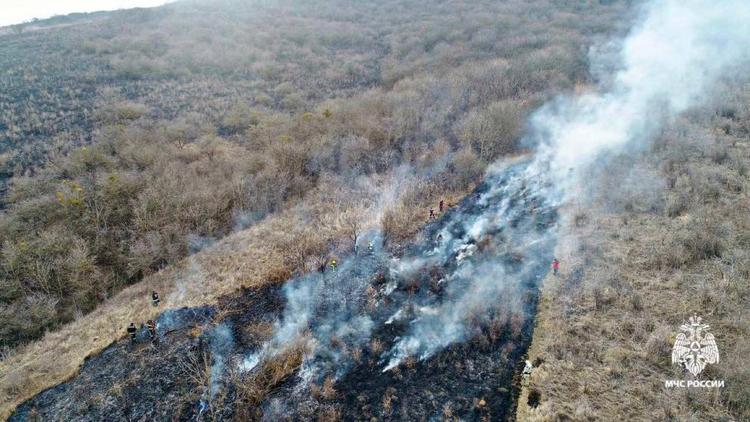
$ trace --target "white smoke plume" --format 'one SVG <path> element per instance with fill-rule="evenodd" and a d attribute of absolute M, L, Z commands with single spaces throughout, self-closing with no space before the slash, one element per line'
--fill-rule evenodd
<path fill-rule="evenodd" d="M 420 360 L 425 359 L 449 345 L 467 339 L 472 325 L 499 317 L 509 320 L 513 315 L 523 320 L 529 317 L 523 298 L 530 284 L 535 284 L 546 270 L 554 243 L 554 227 L 547 224 L 552 222 L 554 204 L 543 200 L 539 194 L 547 190 L 541 178 L 529 178 L 530 168 L 522 166 L 503 168 L 497 166 L 497 174 L 488 174 L 486 182 L 490 187 L 479 196 L 468 210 L 451 216 L 440 232 L 443 238 L 441 245 L 426 256 L 418 256 L 400 264 L 396 273 L 407 278 L 423 269 L 436 264 L 443 268 L 451 268 L 444 280 L 446 290 L 440 299 L 430 295 L 417 299 L 418 313 L 405 336 L 398 340 L 390 352 L 384 372 L 398 366 L 405 357 L 416 355 Z M 480 242 L 486 251 L 480 250 Z"/>
<path fill-rule="evenodd" d="M 655 130 L 671 118 L 710 97 L 711 89 L 719 79 L 747 62 L 750 55 L 750 2 L 743 0 L 712 1 L 708 0 L 657 0 L 642 5 L 642 17 L 622 43 L 619 53 L 619 70 L 616 70 L 610 86 L 606 90 L 577 97 L 560 99 L 542 108 L 532 118 L 532 129 L 540 145 L 536 160 L 539 170 L 548 171 L 551 178 L 568 194 L 574 193 L 583 169 L 603 154 L 646 145 L 651 139 Z M 592 67 L 600 68 L 601 63 L 592 63 Z"/>
<path fill-rule="evenodd" d="M 226 363 L 234 346 L 234 342 L 232 332 L 230 328 L 227 324 L 222 323 L 211 330 L 208 334 L 208 341 L 211 352 L 212 359 L 212 363 L 210 375 L 210 386 L 209 391 L 211 399 L 216 395 L 220 388 L 223 377 L 226 367 Z"/>
<path fill-rule="evenodd" d="M 359 346 L 370 338 L 374 323 L 366 311 L 368 300 L 367 293 L 374 275 L 384 268 L 382 245 L 382 236 L 369 232 L 365 238 L 373 242 L 373 250 L 369 251 L 365 248 L 358 254 L 349 256 L 341 262 L 335 270 L 330 266 L 323 272 L 312 272 L 288 282 L 283 288 L 286 302 L 282 319 L 277 322 L 272 339 L 259 351 L 245 357 L 240 369 L 244 371 L 252 370 L 264 359 L 272 358 L 292 345 L 297 345 L 302 340 L 308 354 L 305 358 L 303 370 L 311 374 L 326 373 L 344 373 L 348 362 L 348 348 Z"/>
<path fill-rule="evenodd" d="M 188 267 L 184 274 L 177 278 L 173 291 L 168 295 L 167 300 L 168 303 L 182 303 L 189 292 L 191 294 L 199 293 L 201 289 L 205 288 L 203 282 L 205 279 L 205 274 L 199 261 L 194 256 L 190 256 L 187 263 Z"/>

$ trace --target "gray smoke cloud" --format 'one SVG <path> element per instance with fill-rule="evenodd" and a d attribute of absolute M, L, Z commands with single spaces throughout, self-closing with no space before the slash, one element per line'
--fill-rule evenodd
<path fill-rule="evenodd" d="M 308 379 L 316 374 L 344 374 L 351 360 L 350 353 L 369 339 L 375 324 L 367 311 L 374 291 L 369 289 L 372 285 L 373 275 L 385 271 L 386 257 L 382 249 L 382 236 L 376 232 L 368 232 L 362 237 L 368 244 L 372 241 L 372 251 L 365 245 L 358 254 L 352 255 L 341 261 L 335 270 L 329 266 L 322 272 L 312 272 L 288 282 L 284 287 L 286 302 L 282 318 L 277 322 L 272 339 L 259 351 L 246 356 L 239 368 L 244 371 L 253 370 L 263 359 L 272 358 L 289 347 L 303 341 L 307 354 L 303 363 L 303 371 Z"/>
<path fill-rule="evenodd" d="M 212 363 L 210 375 L 210 385 L 209 392 L 211 399 L 218 393 L 226 368 L 228 359 L 234 346 L 234 341 L 231 329 L 227 324 L 223 323 L 213 328 L 209 333 L 207 337 L 212 357 Z"/>
<path fill-rule="evenodd" d="M 402 359 L 414 354 L 424 359 L 450 344 L 465 338 L 469 326 L 502 315 L 508 320 L 512 316 L 529 317 L 521 295 L 545 273 L 550 260 L 554 237 L 551 230 L 553 204 L 545 202 L 538 193 L 545 189 L 542 179 L 530 177 L 525 163 L 497 169 L 488 179 L 480 193 L 433 225 L 425 239 L 417 244 L 401 258 L 392 257 L 382 249 L 382 235 L 376 231 L 366 233 L 358 253 L 342 258 L 336 271 L 329 269 L 324 273 L 310 273 L 289 282 L 283 287 L 286 300 L 284 314 L 276 325 L 274 337 L 259 351 L 246 356 L 239 368 L 243 371 L 252 370 L 262 361 L 303 340 L 306 354 L 300 376 L 305 380 L 319 379 L 324 375 L 343 376 L 354 362 L 357 351 L 362 349 L 379 327 L 397 322 L 406 326 L 406 332 L 382 358 L 387 370 L 399 364 Z M 440 280 L 425 275 L 435 271 L 445 273 Z M 372 241 L 372 250 L 364 246 Z"/>
<path fill-rule="evenodd" d="M 502 317 L 506 322 L 513 316 L 523 320 L 529 317 L 522 297 L 530 284 L 535 284 L 545 272 L 550 260 L 555 236 L 552 213 L 556 203 L 545 200 L 541 193 L 548 191 L 544 179 L 532 174 L 532 169 L 523 165 L 509 167 L 497 166 L 487 176 L 488 189 L 480 194 L 471 206 L 451 216 L 439 233 L 443 240 L 434 250 L 403 262 L 394 270 L 407 279 L 426 268 L 436 266 L 449 269 L 441 282 L 446 286 L 443 296 L 428 295 L 417 299 L 417 315 L 410 323 L 409 331 L 391 349 L 384 372 L 398 366 L 407 356 L 417 356 L 420 360 L 428 358 L 446 346 L 467 339 L 474 325 L 488 322 L 492 318 Z"/>

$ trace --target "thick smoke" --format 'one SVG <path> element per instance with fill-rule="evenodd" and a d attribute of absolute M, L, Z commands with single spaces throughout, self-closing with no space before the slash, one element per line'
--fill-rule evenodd
<path fill-rule="evenodd" d="M 335 269 L 329 266 L 322 272 L 314 272 L 291 281 L 284 286 L 286 303 L 282 320 L 277 323 L 274 336 L 259 353 L 252 354 L 244 360 L 242 370 L 252 370 L 262 359 L 271 358 L 291 345 L 297 345 L 302 340 L 307 351 L 303 370 L 310 374 L 332 374 L 339 375 L 346 371 L 352 349 L 360 346 L 370 338 L 374 323 L 368 312 L 373 303 L 371 299 L 375 293 L 371 288 L 374 275 L 385 271 L 385 258 L 381 247 L 382 239 L 377 233 L 369 233 L 365 236 L 372 245 L 372 250 L 365 248 L 358 254 L 349 256 Z"/>
<path fill-rule="evenodd" d="M 209 392 L 211 399 L 218 393 L 226 368 L 227 361 L 233 348 L 233 336 L 230 327 L 226 324 L 222 323 L 211 330 L 208 334 L 208 341 L 212 357 L 212 363 L 210 375 L 210 385 Z"/>
<path fill-rule="evenodd" d="M 170 303 L 184 303 L 185 296 L 189 293 L 193 294 L 201 291 L 199 290 L 205 288 L 203 282 L 205 278 L 205 274 L 200 263 L 194 256 L 189 256 L 187 265 L 189 267 L 184 276 L 180 276 L 175 283 L 175 287 L 166 300 Z"/>
<path fill-rule="evenodd" d="M 392 350 L 380 357 L 389 369 L 411 354 L 425 359 L 447 345 L 464 339 L 470 324 L 482 323 L 500 315 L 506 323 L 513 315 L 524 321 L 528 316 L 528 304 L 522 296 L 541 278 L 551 258 L 554 236 L 550 235 L 555 209 L 538 194 L 545 189 L 540 178 L 529 178 L 526 164 L 507 167 L 490 176 L 474 196 L 430 226 L 422 241 L 414 245 L 400 258 L 391 257 L 381 248 L 382 239 L 377 231 L 364 234 L 358 253 L 343 257 L 338 268 L 305 275 L 286 284 L 284 290 L 287 301 L 282 319 L 278 322 L 273 339 L 260 351 L 247 356 L 240 368 L 245 371 L 254 369 L 259 362 L 303 341 L 306 352 L 301 375 L 304 380 L 319 380 L 324 376 L 339 377 L 346 373 L 375 331 L 386 325 L 399 325 L 406 334 L 391 345 Z M 372 248 L 364 246 L 372 240 Z"/>
<path fill-rule="evenodd" d="M 657 128 L 679 113 L 706 100 L 718 79 L 746 62 L 750 56 L 750 27 L 747 23 L 750 18 L 750 2 L 742 0 L 715 1 L 705 0 L 660 0 L 643 5 L 642 18 L 623 42 L 619 54 L 619 66 L 607 90 L 577 97 L 560 99 L 544 107 L 534 115 L 531 122 L 536 140 L 540 145 L 536 160 L 540 170 L 545 170 L 563 191 L 573 195 L 577 187 L 584 183 L 581 179 L 584 169 L 603 154 L 646 146 Z M 604 63 L 592 63 L 592 68 L 601 69 Z"/>

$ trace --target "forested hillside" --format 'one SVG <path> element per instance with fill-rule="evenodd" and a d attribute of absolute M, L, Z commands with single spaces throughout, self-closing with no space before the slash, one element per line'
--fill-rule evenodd
<path fill-rule="evenodd" d="M 347 191 L 360 176 L 413 174 L 398 201 L 377 214 L 393 242 L 412 234 L 427 202 L 438 193 L 466 192 L 495 158 L 524 150 L 516 142 L 529 112 L 544 100 L 594 81 L 586 66 L 590 46 L 626 28 L 630 2 L 509 1 L 505 2 L 304 1 L 254 2 L 225 0 L 180 2 L 159 8 L 75 16 L 6 31 L 0 38 L 0 164 L 7 184 L 0 221 L 0 319 L 0 345 L 9 351 L 87 313 L 122 289 L 223 237 L 304 200 L 311 191 Z M 343 246 L 311 230 L 311 248 L 322 257 Z M 281 274 L 307 269 L 303 266 L 290 265 Z"/>

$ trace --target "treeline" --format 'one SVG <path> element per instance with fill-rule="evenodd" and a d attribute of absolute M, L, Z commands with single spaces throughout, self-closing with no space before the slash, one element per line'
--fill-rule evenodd
<path fill-rule="evenodd" d="M 134 23 L 128 13 L 112 15 L 123 24 L 88 28 L 87 43 L 77 54 L 110 62 L 109 84 L 100 86 L 87 114 L 91 139 L 44 144 L 49 162 L 24 176 L 17 172 L 6 200 L 8 208 L 0 218 L 0 319 L 0 347 L 22 344 L 90 310 L 124 286 L 176 261 L 213 240 L 297 202 L 336 175 L 353 180 L 362 175 L 384 174 L 404 165 L 423 175 L 431 189 L 461 190 L 480 178 L 486 165 L 505 153 L 515 152 L 527 113 L 549 96 L 587 82 L 585 44 L 612 27 L 621 7 L 592 5 L 581 10 L 539 2 L 435 3 L 432 9 L 423 3 L 375 2 L 302 5 L 283 2 L 259 12 L 232 9 L 237 2 L 222 2 L 211 20 L 204 6 L 174 5 L 152 12 L 130 12 L 149 17 Z M 155 63 L 165 59 L 183 73 L 169 77 L 136 70 L 137 78 L 120 74 L 115 61 Z M 262 58 L 281 65 L 264 73 L 256 62 L 243 66 L 241 55 L 222 56 L 215 44 L 266 50 Z M 367 63 L 366 77 L 343 85 L 340 69 L 353 61 Z M 406 223 L 395 209 L 385 214 L 385 227 L 396 235 Z M 205 66 L 192 67 L 182 60 L 207 61 Z M 245 26 L 254 19 L 269 21 L 260 26 Z M 462 18 L 445 13 L 449 9 L 467 14 Z M 220 69 L 227 63 L 237 64 L 239 69 Z M 184 30 L 184 22 L 195 23 L 191 31 Z"/>

